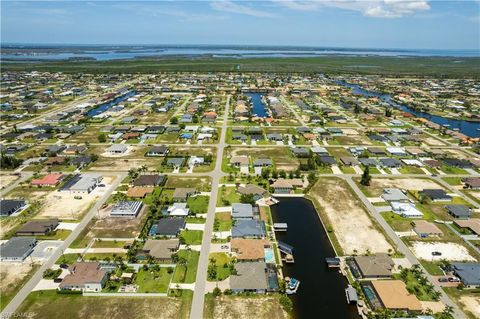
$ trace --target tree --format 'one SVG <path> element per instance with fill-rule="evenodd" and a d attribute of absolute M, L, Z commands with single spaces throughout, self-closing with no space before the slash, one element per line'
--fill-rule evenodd
<path fill-rule="evenodd" d="M 216 297 L 220 296 L 222 294 L 221 289 L 220 289 L 217 287 L 216 286 L 213 290 L 213 296 Z"/>
<path fill-rule="evenodd" d="M 292 310 L 293 308 L 293 303 L 290 298 L 286 295 L 281 295 L 279 299 L 279 301 L 284 310 L 288 312 Z"/>
<path fill-rule="evenodd" d="M 173 124 L 178 124 L 178 118 L 177 117 L 173 117 L 170 119 L 170 123 Z"/>
<path fill-rule="evenodd" d="M 14 169 L 18 167 L 22 162 L 22 160 L 15 158 L 17 157 L 12 156 L 1 155 L 0 168 L 5 169 Z"/>
<path fill-rule="evenodd" d="M 371 177 L 369 167 L 370 166 L 366 166 L 361 178 L 361 182 L 360 180 L 361 185 L 368 186 L 369 186 L 371 181 Z"/>
<path fill-rule="evenodd" d="M 253 205 L 255 203 L 254 196 L 253 194 L 242 194 L 240 197 L 240 202 L 243 203 L 247 204 L 251 204 Z"/>
<path fill-rule="evenodd" d="M 385 116 L 387 117 L 391 117 L 393 113 L 392 108 L 388 107 L 387 107 L 385 111 Z"/>
<path fill-rule="evenodd" d="M 97 138 L 100 143 L 105 143 L 107 139 L 107 138 L 105 133 L 100 133 Z"/>

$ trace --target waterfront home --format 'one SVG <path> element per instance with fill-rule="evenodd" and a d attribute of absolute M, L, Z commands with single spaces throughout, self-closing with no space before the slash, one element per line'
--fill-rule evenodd
<path fill-rule="evenodd" d="M 232 238 L 264 238 L 266 234 L 265 225 L 263 221 L 252 219 L 240 219 L 236 220 L 232 227 Z"/>
<path fill-rule="evenodd" d="M 59 219 L 49 219 L 47 220 L 33 220 L 29 221 L 23 225 L 22 225 L 20 229 L 16 231 L 16 236 L 37 236 L 46 235 L 50 233 L 56 229 L 59 224 Z"/>
<path fill-rule="evenodd" d="M 443 189 L 424 189 L 418 193 L 420 196 L 424 196 L 430 198 L 433 202 L 444 201 L 451 201 L 452 197 L 446 193 Z"/>
<path fill-rule="evenodd" d="M 408 292 L 406 286 L 404 282 L 400 280 L 375 280 L 370 283 L 374 290 L 376 296 L 377 296 L 384 308 L 392 310 L 409 311 L 416 311 L 420 312 L 423 308 L 420 302 L 415 295 Z"/>
<path fill-rule="evenodd" d="M 279 178 L 272 183 L 271 186 L 274 190 L 274 193 L 281 194 L 287 194 L 291 193 L 294 189 L 303 187 L 303 182 L 302 180 L 297 178 L 293 179 L 287 179 Z"/>
<path fill-rule="evenodd" d="M 260 262 L 249 262 L 235 263 L 236 274 L 230 276 L 230 289 L 235 293 L 245 292 L 266 293 L 268 289 L 267 275 L 266 270 L 266 263 L 262 261 Z"/>
<path fill-rule="evenodd" d="M 140 201 L 121 201 L 117 203 L 111 208 L 110 215 L 112 217 L 121 217 L 136 218 L 143 206 L 143 203 Z"/>
<path fill-rule="evenodd" d="M 455 218 L 460 219 L 466 219 L 470 218 L 472 213 L 470 208 L 464 205 L 460 204 L 452 204 L 444 206 L 446 207 L 447 212 Z"/>
<path fill-rule="evenodd" d="M 238 261 L 263 261 L 265 257 L 265 248 L 270 248 L 269 240 L 261 239 L 250 239 L 236 238 L 231 240 L 231 250 L 235 255 Z"/>
<path fill-rule="evenodd" d="M 253 219 L 254 217 L 254 210 L 252 205 L 251 204 L 241 203 L 233 203 L 232 205 L 232 209 L 231 214 L 232 218 L 236 220 L 241 219 Z"/>
<path fill-rule="evenodd" d="M 405 218 L 421 218 L 424 214 L 418 210 L 412 203 L 398 202 L 390 202 L 390 203 L 393 213 L 397 214 Z"/>
<path fill-rule="evenodd" d="M 34 248 L 36 244 L 36 239 L 33 237 L 13 237 L 0 245 L 0 261 L 15 262 L 21 262 L 32 253 Z"/>
<path fill-rule="evenodd" d="M 361 278 L 390 278 L 392 275 L 392 270 L 395 264 L 392 258 L 386 254 L 375 254 L 377 255 L 365 256 L 357 256 L 353 257 L 353 264 L 350 263 L 353 273 L 357 276 Z"/>
<path fill-rule="evenodd" d="M 60 290 L 66 290 L 88 292 L 100 292 L 104 286 L 108 278 L 107 271 L 101 268 L 100 263 L 96 262 L 77 262 L 70 266 L 69 269 L 70 274 L 64 277 L 58 288 Z"/>
<path fill-rule="evenodd" d="M 240 186 L 237 188 L 237 192 L 241 195 L 253 195 L 253 197 L 255 201 L 261 198 L 262 198 L 268 194 L 266 190 L 259 186 L 251 184 L 247 184 L 244 186 Z"/>
<path fill-rule="evenodd" d="M 0 200 L 0 217 L 9 216 L 18 212 L 22 210 L 26 207 L 26 201 L 22 200 L 1 199 Z"/>
<path fill-rule="evenodd" d="M 480 287 L 480 263 L 452 263 L 452 267 L 456 276 L 460 279 L 464 286 L 464 288 L 471 289 Z"/>
<path fill-rule="evenodd" d="M 414 221 L 414 226 L 413 230 L 418 236 L 422 238 L 426 238 L 432 236 L 436 236 L 438 237 L 443 236 L 443 232 L 433 223 L 423 220 L 416 220 L 418 221 Z"/>

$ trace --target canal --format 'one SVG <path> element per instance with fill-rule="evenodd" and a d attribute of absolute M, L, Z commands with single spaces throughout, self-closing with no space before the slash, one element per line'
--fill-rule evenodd
<path fill-rule="evenodd" d="M 249 92 L 244 94 L 249 97 L 252 105 L 252 113 L 254 116 L 261 117 L 265 118 L 268 117 L 267 108 L 263 101 L 262 100 L 262 96 L 264 96 L 260 93 Z"/>
<path fill-rule="evenodd" d="M 87 114 L 88 117 L 92 117 L 100 114 L 106 111 L 110 108 L 122 102 L 135 95 L 137 93 L 134 91 L 130 91 L 108 102 L 103 103 L 88 111 Z"/>
<path fill-rule="evenodd" d="M 348 83 L 343 81 L 336 81 L 336 83 L 350 88 L 352 89 L 352 93 L 360 95 L 367 97 L 377 97 L 383 101 L 398 109 L 408 112 L 418 117 L 421 117 L 440 125 L 448 125 L 450 129 L 458 129 L 462 133 L 468 136 L 473 137 L 480 137 L 480 122 L 476 122 L 446 118 L 415 110 L 415 109 L 407 105 L 397 103 L 393 101 L 390 94 L 376 92 L 363 89 L 360 85 Z"/>
<path fill-rule="evenodd" d="M 345 289 L 348 283 L 346 278 L 336 269 L 330 269 L 326 266 L 325 258 L 334 257 L 335 253 L 313 205 L 309 200 L 302 198 L 281 198 L 278 204 L 271 206 L 272 218 L 275 223 L 288 223 L 288 232 L 276 232 L 277 239 L 294 247 L 293 255 L 295 260 L 294 264 L 284 264 L 283 271 L 285 276 L 293 277 L 301 281 L 296 294 L 291 296 L 294 306 L 294 318 L 337 318 L 348 319 L 359 318 L 356 307 L 346 303 Z"/>

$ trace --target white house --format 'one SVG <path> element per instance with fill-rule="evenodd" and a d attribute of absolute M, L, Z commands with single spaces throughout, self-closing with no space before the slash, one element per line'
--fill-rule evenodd
<path fill-rule="evenodd" d="M 391 202 L 390 204 L 394 213 L 399 215 L 405 218 L 421 218 L 424 214 L 418 210 L 414 205 L 410 203 L 400 202 Z"/>

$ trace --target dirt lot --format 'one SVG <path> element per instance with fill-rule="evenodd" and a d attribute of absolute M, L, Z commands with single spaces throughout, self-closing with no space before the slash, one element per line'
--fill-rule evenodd
<path fill-rule="evenodd" d="M 39 265 L 33 264 L 33 266 L 30 262 L 20 263 L 14 263 L 0 262 L 0 287 L 1 303 L 2 309 L 6 304 L 23 285 L 23 283 L 28 277 L 28 275 L 37 269 Z"/>
<path fill-rule="evenodd" d="M 299 160 L 291 155 L 290 149 L 286 147 L 280 147 L 270 148 L 266 147 L 258 148 L 247 148 L 235 147 L 226 151 L 227 156 L 247 155 L 254 159 L 259 158 L 268 158 L 272 159 L 277 170 L 284 170 L 289 171 L 297 169 L 299 164 Z"/>
<path fill-rule="evenodd" d="M 464 296 L 460 297 L 459 302 L 464 305 L 464 309 L 472 313 L 474 318 L 480 318 L 480 295 L 477 295 L 473 296 Z"/>
<path fill-rule="evenodd" d="M 360 202 L 354 197 L 345 182 L 338 179 L 320 179 L 312 188 L 309 194 L 315 199 L 325 213 L 332 228 L 345 254 L 363 254 L 368 252 L 373 253 L 387 252 L 393 248 L 387 241 L 384 236 L 375 226 Z"/>
<path fill-rule="evenodd" d="M 211 301 L 206 303 L 205 319 L 227 319 L 250 318 L 255 318 L 259 319 L 266 318 L 274 318 L 276 319 L 289 318 L 288 314 L 284 311 L 279 303 L 277 298 L 269 296 L 243 297 L 233 296 L 224 296 L 208 301 Z"/>
<path fill-rule="evenodd" d="M 99 219 L 95 223 L 91 230 L 91 234 L 95 237 L 104 238 L 132 238 L 138 236 L 145 219 L 147 216 L 147 207 L 144 207 L 137 217 L 138 218 L 120 218 L 110 217 L 110 213 L 111 207 L 107 207 L 100 210 L 99 213 Z"/>
<path fill-rule="evenodd" d="M 426 188 L 430 188 L 443 189 L 440 185 L 433 181 L 429 179 L 423 178 L 397 178 L 393 179 L 389 178 L 372 178 L 371 184 L 368 188 L 368 190 L 372 196 L 379 196 L 383 193 L 383 189 L 389 187 L 400 188 L 406 190 L 422 190 Z"/>
<path fill-rule="evenodd" d="M 89 169 L 94 170 L 117 171 L 127 171 L 132 168 L 138 168 L 145 165 L 149 168 L 153 168 L 157 169 L 163 161 L 163 158 L 147 158 L 144 156 L 148 149 L 148 146 L 129 145 L 127 151 L 121 155 L 112 155 L 105 153 L 105 149 L 109 146 L 95 146 L 92 151 L 100 156 L 97 161 L 91 165 Z"/>
<path fill-rule="evenodd" d="M 0 174 L 0 189 L 2 189 L 6 187 L 18 179 L 18 176 L 13 175 L 9 174 Z"/>
<path fill-rule="evenodd" d="M 415 255 L 419 258 L 430 261 L 435 260 L 440 260 L 444 259 L 452 261 L 477 261 L 468 251 L 464 246 L 455 243 L 445 242 L 417 242 L 412 242 L 412 250 Z M 433 256 L 432 253 L 434 251 L 442 253 L 440 256 Z"/>
<path fill-rule="evenodd" d="M 105 187 L 98 187 L 88 194 L 73 194 L 67 191 L 55 191 L 48 194 L 45 199 L 44 204 L 38 216 L 41 217 L 53 217 L 61 219 L 78 219 L 87 209 L 111 187 L 111 184 L 115 178 L 115 177 L 105 175 L 101 183 L 105 185 Z M 81 196 L 81 199 L 75 199 L 76 196 Z"/>
<path fill-rule="evenodd" d="M 165 187 L 168 188 L 195 188 L 200 191 L 211 191 L 211 186 L 210 188 L 211 181 L 210 177 L 175 177 L 173 178 L 168 178 Z"/>

